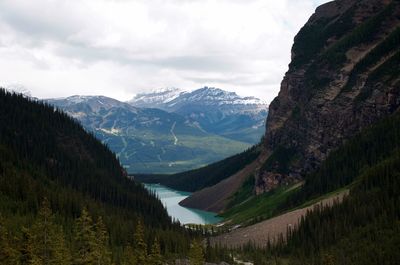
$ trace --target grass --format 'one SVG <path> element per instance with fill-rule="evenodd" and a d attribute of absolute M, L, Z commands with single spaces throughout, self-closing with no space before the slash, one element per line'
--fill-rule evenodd
<path fill-rule="evenodd" d="M 355 184 L 351 184 L 351 185 L 346 186 L 331 192 L 324 194 L 323 195 L 313 199 L 309 200 L 305 202 L 299 206 L 295 208 L 290 210 L 290 211 L 307 207 L 325 199 L 329 198 L 344 192 L 348 192 L 350 190 L 350 186 Z"/>
<path fill-rule="evenodd" d="M 220 216 L 231 224 L 249 225 L 272 217 L 275 215 L 279 205 L 280 205 L 285 201 L 288 196 L 295 192 L 301 187 L 301 183 L 300 183 L 285 187 L 281 187 L 277 189 L 261 195 L 251 197 L 247 200 L 241 203 L 236 205 L 229 209 Z"/>
<path fill-rule="evenodd" d="M 230 208 L 236 205 L 238 205 L 245 201 L 252 196 L 255 183 L 255 179 L 254 175 L 250 175 L 245 181 L 239 190 L 235 192 L 235 193 L 232 197 L 229 203 L 228 208 Z"/>
<path fill-rule="evenodd" d="M 298 183 L 287 187 L 282 187 L 264 194 L 256 196 L 253 196 L 239 204 L 236 204 L 221 215 L 229 225 L 238 225 L 245 226 L 260 222 L 278 215 L 295 210 L 307 207 L 328 198 L 350 190 L 352 184 L 307 201 L 300 205 L 292 209 L 283 211 L 279 210 L 279 206 L 281 206 L 290 195 L 298 191 L 301 187 L 303 183 Z M 247 189 L 244 185 L 243 192 Z"/>

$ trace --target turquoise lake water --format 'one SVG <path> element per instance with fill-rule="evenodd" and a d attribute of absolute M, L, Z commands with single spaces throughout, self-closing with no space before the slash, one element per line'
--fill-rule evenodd
<path fill-rule="evenodd" d="M 143 184 L 147 189 L 156 193 L 166 208 L 170 216 L 180 221 L 180 223 L 185 224 L 193 223 L 194 224 L 212 224 L 217 223 L 223 219 L 219 217 L 214 213 L 193 209 L 180 206 L 179 202 L 189 196 L 191 193 L 187 192 L 183 192 L 168 188 L 159 184 Z"/>

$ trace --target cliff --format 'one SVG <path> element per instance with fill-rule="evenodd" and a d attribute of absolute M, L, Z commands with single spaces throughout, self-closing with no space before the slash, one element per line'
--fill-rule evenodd
<path fill-rule="evenodd" d="M 347 0 L 338 0 L 320 6 L 296 36 L 292 50 L 292 60 L 282 82 L 279 94 L 272 102 L 270 106 L 264 145 L 266 153 L 271 154 L 256 175 L 256 193 L 262 193 L 283 184 L 300 180 L 307 173 L 316 169 L 331 151 L 337 148 L 347 139 L 364 128 L 398 109 L 400 104 L 400 1 L 367 0 L 363 1 Z"/>

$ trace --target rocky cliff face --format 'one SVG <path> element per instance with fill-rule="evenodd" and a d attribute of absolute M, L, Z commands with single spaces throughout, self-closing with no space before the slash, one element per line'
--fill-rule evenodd
<path fill-rule="evenodd" d="M 265 138 L 265 150 L 270 156 L 257 174 L 256 193 L 262 193 L 282 184 L 300 180 L 304 174 L 313 170 L 326 158 L 327 154 L 363 128 L 398 109 L 400 104 L 400 2 L 385 0 L 338 0 L 320 6 L 297 35 L 292 50 L 292 61 L 282 82 L 279 94 L 270 105 Z"/>

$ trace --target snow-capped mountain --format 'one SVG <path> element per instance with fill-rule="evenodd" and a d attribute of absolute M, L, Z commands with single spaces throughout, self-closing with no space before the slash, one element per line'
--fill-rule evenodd
<path fill-rule="evenodd" d="M 249 110 L 253 110 L 264 109 L 268 107 L 266 102 L 255 97 L 241 97 L 235 93 L 212 87 L 204 87 L 193 91 L 187 91 L 177 88 L 168 88 L 155 90 L 149 93 L 144 93 L 138 94 L 132 99 L 128 103 L 134 106 L 152 108 L 160 108 L 171 112 L 176 111 L 183 106 L 193 104 L 207 106 L 220 106 L 225 107 L 230 106 L 234 107 L 243 106 L 248 106 Z"/>
<path fill-rule="evenodd" d="M 22 96 L 27 97 L 33 99 L 38 99 L 33 97 L 32 98 L 31 91 L 24 86 L 20 84 L 12 84 L 10 85 L 5 86 L 5 89 L 9 91 L 14 93 L 24 95 Z"/>
<path fill-rule="evenodd" d="M 225 137 L 250 143 L 256 143 L 264 132 L 265 122 L 268 111 L 268 106 L 266 102 L 254 97 L 242 97 L 233 92 L 226 91 L 218 88 L 208 87 L 204 87 L 190 92 L 174 88 L 155 91 L 145 94 L 139 94 L 129 101 L 129 104 L 139 107 L 159 108 L 169 112 L 180 114 L 190 120 L 198 123 L 200 127 L 207 131 L 212 132 Z"/>
<path fill-rule="evenodd" d="M 249 147 L 247 143 L 236 141 L 205 131 L 195 122 L 177 113 L 170 113 L 156 108 L 137 108 L 127 103 L 103 96 L 70 96 L 72 97 L 45 100 L 50 104 L 57 106 L 79 121 L 88 131 L 92 131 L 100 140 L 108 145 L 118 156 L 123 165 L 132 173 L 173 173 L 196 168 L 221 159 L 244 150 Z"/>
<path fill-rule="evenodd" d="M 71 114 L 78 112 L 81 108 L 85 111 L 87 111 L 89 107 L 91 112 L 98 112 L 103 109 L 108 110 L 114 108 L 123 108 L 128 109 L 133 112 L 137 112 L 138 108 L 134 107 L 127 103 L 119 101 L 115 99 L 103 96 L 89 96 L 75 95 L 70 97 L 62 98 L 51 99 L 45 100 L 48 102 L 61 108 L 71 112 Z"/>
<path fill-rule="evenodd" d="M 94 132 L 96 136 L 110 147 L 119 157 L 122 163 L 131 173 L 171 173 L 196 168 L 242 151 L 258 141 L 264 132 L 267 113 L 267 103 L 253 97 L 241 97 L 234 93 L 215 88 L 204 87 L 190 92 L 175 88 L 163 89 L 144 94 L 140 94 L 130 101 L 123 102 L 104 96 L 85 96 L 77 95 L 69 97 L 45 100 L 60 108 L 79 121 L 88 130 Z"/>
<path fill-rule="evenodd" d="M 151 108 L 156 108 L 165 109 L 168 104 L 168 103 L 177 98 L 186 92 L 178 88 L 161 88 L 163 89 L 158 89 L 153 91 L 149 93 L 145 93 L 137 94 L 134 98 L 127 102 L 130 104 L 138 107 Z"/>

